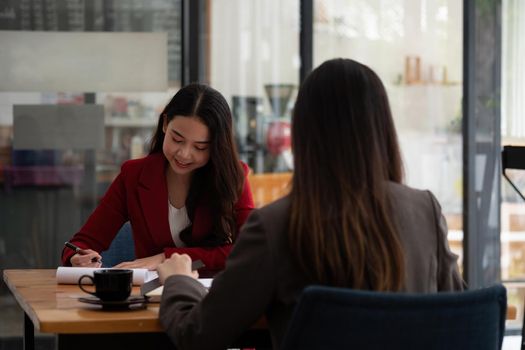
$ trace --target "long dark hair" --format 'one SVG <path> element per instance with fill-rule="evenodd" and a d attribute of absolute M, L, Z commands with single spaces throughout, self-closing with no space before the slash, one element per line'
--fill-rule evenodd
<path fill-rule="evenodd" d="M 232 116 L 231 111 L 224 97 L 216 90 L 208 86 L 200 84 L 190 84 L 180 89 L 166 106 L 160 115 L 156 131 L 151 141 L 149 154 L 161 152 L 164 140 L 163 123 L 166 117 L 168 124 L 174 117 L 197 117 L 208 127 L 210 136 L 210 158 L 208 163 L 194 173 L 186 203 L 190 217 L 193 222 L 194 210 L 199 201 L 205 199 L 209 201 L 211 212 L 214 216 L 213 223 L 213 238 L 208 237 L 205 242 L 185 242 L 190 244 L 209 245 L 218 245 L 232 243 L 235 239 L 237 233 L 234 206 L 242 191 L 244 183 L 244 173 L 237 152 L 232 133 Z M 189 240 L 188 231 L 181 233 L 181 238 Z"/>
<path fill-rule="evenodd" d="M 385 89 L 378 76 L 368 67 L 350 59 L 333 59 L 322 64 L 306 78 L 299 91 L 293 114 L 292 133 L 292 144 L 294 155 L 294 172 L 292 184 L 289 241 L 296 260 L 301 268 L 314 282 L 318 283 L 362 289 L 383 290 L 400 290 L 404 281 L 404 257 L 395 224 L 390 215 L 390 204 L 386 191 L 387 181 L 401 182 L 403 177 L 402 164 L 396 133 Z"/>

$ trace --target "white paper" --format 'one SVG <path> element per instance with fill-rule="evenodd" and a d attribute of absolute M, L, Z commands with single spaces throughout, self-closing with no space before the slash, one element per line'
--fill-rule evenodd
<path fill-rule="evenodd" d="M 212 284 L 213 278 L 199 278 L 198 281 L 205 287 L 209 289 L 210 288 Z"/>
<path fill-rule="evenodd" d="M 93 272 L 97 270 L 102 270 L 108 268 L 93 268 L 71 267 L 61 267 L 63 266 L 57 268 L 56 275 L 57 284 L 78 284 L 79 278 L 83 275 L 88 275 L 93 276 Z M 153 279 L 158 277 L 157 271 L 150 271 L 146 269 L 130 269 L 133 270 L 133 285 L 141 285 Z M 86 278 L 82 279 L 82 284 L 92 284 L 90 279 Z"/>
<path fill-rule="evenodd" d="M 149 298 L 148 302 L 160 302 L 160 301 L 163 291 L 164 286 L 163 285 L 161 286 L 156 288 L 145 294 Z M 202 285 L 208 289 L 211 287 L 213 279 L 211 278 L 199 278 L 198 280 Z"/>

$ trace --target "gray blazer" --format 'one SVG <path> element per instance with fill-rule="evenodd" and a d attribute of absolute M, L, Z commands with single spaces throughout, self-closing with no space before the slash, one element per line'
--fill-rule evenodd
<path fill-rule="evenodd" d="M 252 213 L 245 224 L 226 264 L 226 269 L 215 278 L 209 292 L 198 282 L 190 277 L 178 275 L 169 277 L 166 281 L 160 307 L 160 320 L 167 333 L 179 349 L 224 349 L 265 314 L 271 334 L 274 348 L 279 348 L 299 294 L 308 283 L 291 259 L 286 235 L 289 212 L 289 198 L 285 197 Z M 457 256 L 451 253 L 446 237 L 447 227 L 438 202 L 430 192 L 417 190 L 399 184 L 389 183 L 389 190 L 393 214 L 397 223 L 406 261 L 406 278 L 404 291 L 425 293 L 441 291 L 460 290 L 464 286 L 457 267 Z"/>

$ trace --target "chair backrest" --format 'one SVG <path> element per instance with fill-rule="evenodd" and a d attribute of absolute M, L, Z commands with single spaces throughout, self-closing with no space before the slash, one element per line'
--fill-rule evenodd
<path fill-rule="evenodd" d="M 101 252 L 102 259 L 102 263 L 104 267 L 111 267 L 125 261 L 131 261 L 135 259 L 134 242 L 133 240 L 131 224 L 127 221 L 121 228 L 113 240 L 107 251 Z"/>
<path fill-rule="evenodd" d="M 501 349 L 504 333 L 506 313 L 506 290 L 501 284 L 491 287 L 473 291 L 423 294 L 386 293 L 317 286 L 306 287 L 295 310 L 283 344 L 283 349 L 364 349 L 368 350 L 383 349 L 421 349 L 466 350 Z"/>

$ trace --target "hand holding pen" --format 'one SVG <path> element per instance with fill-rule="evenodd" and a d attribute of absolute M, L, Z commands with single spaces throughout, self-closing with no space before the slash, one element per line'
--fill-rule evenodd
<path fill-rule="evenodd" d="M 83 249 L 69 242 L 65 242 L 65 246 L 75 251 L 76 254 L 71 257 L 70 261 L 73 267 L 100 267 L 102 258 L 99 253 L 93 250 L 89 249 Z"/>

